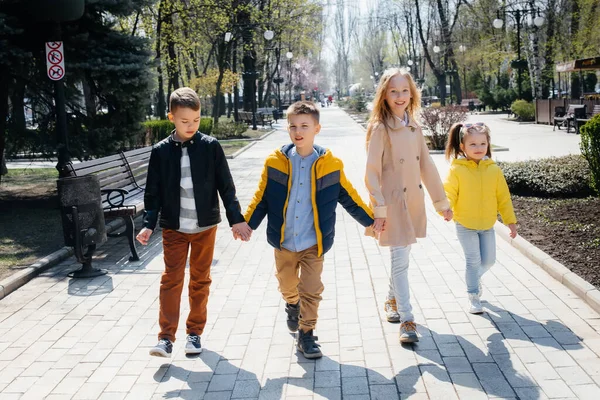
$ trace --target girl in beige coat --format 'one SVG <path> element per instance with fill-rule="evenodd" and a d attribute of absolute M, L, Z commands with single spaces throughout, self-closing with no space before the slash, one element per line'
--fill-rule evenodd
<path fill-rule="evenodd" d="M 409 343 L 418 341 L 410 299 L 408 276 L 410 245 L 416 243 L 416 239 L 425 237 L 427 217 L 425 208 L 423 184 L 427 188 L 436 210 L 444 215 L 445 219 L 451 220 L 452 214 L 438 171 L 431 157 L 421 129 L 416 120 L 420 103 L 420 94 L 411 75 L 405 70 L 394 68 L 385 71 L 382 76 L 374 100 L 372 113 L 367 130 L 367 148 L 368 154 L 365 180 L 375 216 L 374 230 L 384 229 L 378 236 L 369 228 L 367 234 L 375 236 L 381 246 L 390 246 L 391 258 L 391 267 L 390 290 L 386 304 L 386 312 L 390 321 L 395 322 L 401 321 L 400 332 L 400 341 Z"/>

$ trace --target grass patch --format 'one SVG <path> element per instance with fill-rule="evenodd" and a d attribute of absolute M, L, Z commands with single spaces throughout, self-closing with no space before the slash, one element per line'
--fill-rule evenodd
<path fill-rule="evenodd" d="M 232 140 L 234 141 L 221 142 L 221 145 L 226 155 L 231 155 L 233 154 L 245 146 L 249 144 L 253 142 L 249 141 L 242 141 Z"/>

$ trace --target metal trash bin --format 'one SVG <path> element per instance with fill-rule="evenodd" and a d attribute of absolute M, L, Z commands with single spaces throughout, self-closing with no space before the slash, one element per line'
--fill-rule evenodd
<path fill-rule="evenodd" d="M 97 176 L 93 175 L 86 176 L 61 178 L 57 180 L 58 194 L 65 245 L 73 247 L 77 260 L 82 264 L 82 268 L 68 275 L 77 278 L 88 278 L 106 274 L 105 270 L 96 269 L 91 266 L 92 257 L 97 245 L 104 243 L 107 239 L 104 216 L 101 200 L 100 184 Z"/>

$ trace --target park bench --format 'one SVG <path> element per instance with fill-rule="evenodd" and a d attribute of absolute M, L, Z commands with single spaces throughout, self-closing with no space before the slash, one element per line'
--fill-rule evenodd
<path fill-rule="evenodd" d="M 574 120 L 576 116 L 581 116 L 583 111 L 583 116 L 585 119 L 585 105 L 574 104 L 570 104 L 568 110 L 564 113 L 564 107 L 555 107 L 555 112 L 553 126 L 553 131 L 557 126 L 560 130 L 561 126 L 567 128 L 567 133 L 569 133 L 571 126 L 575 127 L 575 122 Z"/>
<path fill-rule="evenodd" d="M 248 124 L 252 124 L 252 114 L 251 112 L 243 111 L 238 111 L 238 116 L 241 121 Z"/>
<path fill-rule="evenodd" d="M 273 122 L 275 122 L 272 114 L 264 113 L 257 113 L 256 115 L 257 121 L 257 123 L 260 123 L 263 127 L 267 124 L 268 124 L 272 127 Z"/>
<path fill-rule="evenodd" d="M 125 223 L 125 230 L 121 232 L 108 234 L 113 237 L 127 236 L 131 252 L 130 261 L 139 261 L 135 243 L 135 229 L 134 218 L 140 215 L 144 209 L 144 188 L 147 176 L 147 169 L 152 146 L 128 151 L 105 157 L 76 164 L 68 163 L 67 167 L 72 176 L 82 176 L 94 174 L 99 178 L 102 198 L 102 205 L 105 219 L 111 219 L 122 218 Z"/>
<path fill-rule="evenodd" d="M 588 122 L 590 119 L 596 115 L 600 114 L 600 105 L 594 105 L 594 107 L 592 113 L 588 115 L 585 114 L 585 112 L 581 115 L 575 115 L 574 118 L 574 124 L 576 133 L 579 134 L 580 125 L 581 126 Z"/>

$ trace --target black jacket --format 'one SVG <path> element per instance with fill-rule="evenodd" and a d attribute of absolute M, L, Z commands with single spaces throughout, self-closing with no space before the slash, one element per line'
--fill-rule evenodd
<path fill-rule="evenodd" d="M 179 229 L 181 161 L 182 146 L 187 147 L 190 160 L 195 202 L 198 219 L 198 223 L 200 227 L 218 224 L 221 220 L 217 190 L 222 200 L 226 211 L 226 216 L 230 225 L 245 221 L 236 194 L 234 183 L 222 147 L 215 138 L 197 132 L 189 141 L 182 143 L 175 141 L 171 135 L 154 146 L 150 157 L 144 199 L 145 206 L 144 227 L 154 230 L 160 213 L 160 227 L 170 229 Z"/>

